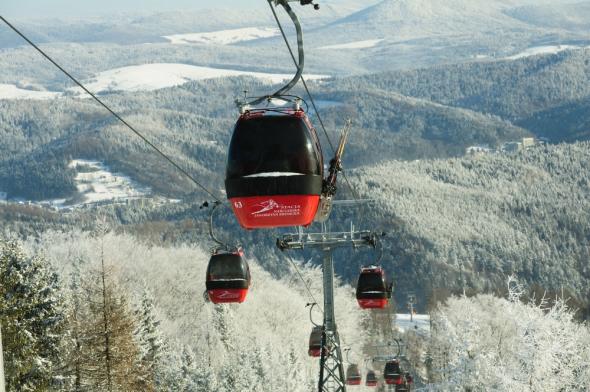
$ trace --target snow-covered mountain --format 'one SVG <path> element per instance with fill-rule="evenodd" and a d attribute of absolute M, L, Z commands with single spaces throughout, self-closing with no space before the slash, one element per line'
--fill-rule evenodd
<path fill-rule="evenodd" d="M 574 4 L 570 1 L 488 0 L 384 0 L 312 31 L 308 35 L 308 42 L 312 42 L 314 48 L 323 50 L 327 48 L 338 54 L 340 63 L 361 63 L 365 68 L 375 70 L 412 67 L 495 58 L 509 57 L 533 47 L 574 45 L 583 46 L 590 44 L 585 16 L 590 12 L 590 1 Z M 363 50 L 349 51 L 356 45 L 361 46 Z M 371 45 L 359 45 L 367 42 L 376 43 Z"/>
<path fill-rule="evenodd" d="M 227 77 L 248 76 L 256 78 L 269 83 L 279 83 L 292 77 L 288 74 L 277 74 L 245 71 L 197 66 L 187 64 L 165 63 L 155 63 L 124 67 L 101 72 L 86 82 L 86 87 L 95 92 L 118 91 L 150 91 L 184 84 L 192 80 L 201 80 Z M 320 75 L 305 75 L 310 80 L 319 79 L 328 77 Z M 76 86 L 72 91 L 81 91 Z"/>
<path fill-rule="evenodd" d="M 218 45 L 227 45 L 239 42 L 250 41 L 263 38 L 273 37 L 279 35 L 279 29 L 275 28 L 265 28 L 252 27 L 248 28 L 232 29 L 212 32 L 187 34 L 177 34 L 163 37 L 167 39 L 173 44 L 195 44 Z"/>

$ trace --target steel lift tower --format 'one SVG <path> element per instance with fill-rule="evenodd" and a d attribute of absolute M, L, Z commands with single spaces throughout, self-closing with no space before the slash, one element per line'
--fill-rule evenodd
<path fill-rule="evenodd" d="M 324 318 L 323 323 L 322 346 L 318 387 L 318 392 L 346 392 L 346 387 L 341 346 L 334 313 L 334 282 L 333 249 L 347 247 L 357 248 L 363 246 L 375 247 L 378 239 L 378 234 L 371 231 L 355 231 L 353 226 L 349 232 L 327 232 L 325 224 L 322 224 L 322 233 L 308 233 L 286 234 L 277 240 L 277 247 L 283 251 L 292 249 L 301 250 L 308 248 L 320 248 L 323 252 L 323 264 Z"/>

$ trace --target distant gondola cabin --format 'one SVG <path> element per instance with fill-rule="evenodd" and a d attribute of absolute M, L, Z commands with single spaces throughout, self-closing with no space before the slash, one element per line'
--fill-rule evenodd
<path fill-rule="evenodd" d="M 309 356 L 314 357 L 321 357 L 322 339 L 322 326 L 314 326 L 310 335 L 308 352 Z"/>
<path fill-rule="evenodd" d="M 346 373 L 346 384 L 349 385 L 360 385 L 362 380 L 362 378 L 358 365 L 354 364 L 352 364 L 348 366 Z"/>
<path fill-rule="evenodd" d="M 227 195 L 234 213 L 243 228 L 252 229 L 294 226 L 309 226 L 313 221 L 318 209 L 323 182 L 323 159 L 319 141 L 313 127 L 302 109 L 262 110 L 247 111 L 241 115 L 235 126 L 229 149 L 225 183 Z"/>
<path fill-rule="evenodd" d="M 377 386 L 378 382 L 378 380 L 375 371 L 370 370 L 367 374 L 366 379 L 365 385 L 369 387 L 373 387 Z"/>
<path fill-rule="evenodd" d="M 243 256 L 243 251 L 237 251 L 232 253 L 228 252 L 220 252 L 212 255 L 209 262 L 206 275 L 206 287 L 209 298 L 214 304 L 225 303 L 242 303 L 246 298 L 251 281 L 249 266 Z"/>
<path fill-rule="evenodd" d="M 384 369 L 384 377 L 386 384 L 392 384 L 399 385 L 403 383 L 402 374 L 400 367 L 399 360 L 393 360 L 387 362 Z"/>

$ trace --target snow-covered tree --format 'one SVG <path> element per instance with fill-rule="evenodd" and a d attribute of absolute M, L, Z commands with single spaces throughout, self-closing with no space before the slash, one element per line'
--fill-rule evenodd
<path fill-rule="evenodd" d="M 432 381 L 442 390 L 557 391 L 580 391 L 590 389 L 590 331 L 588 327 L 575 321 L 571 310 L 559 299 L 550 307 L 542 300 L 540 305 L 521 302 L 517 286 L 511 285 L 509 299 L 498 298 L 487 294 L 470 298 L 464 297 L 453 297 L 433 315 L 433 330 L 429 349 Z"/>
<path fill-rule="evenodd" d="M 48 269 L 48 263 L 40 256 L 28 257 L 16 241 L 0 243 L 0 322 L 2 328 L 6 382 L 9 391 L 31 391 L 58 390 L 64 388 L 68 381 L 63 372 L 62 364 L 63 360 L 61 346 L 67 335 L 66 324 L 64 316 L 64 301 L 58 276 Z"/>
<path fill-rule="evenodd" d="M 76 264 L 80 265 L 83 317 L 93 321 L 84 325 L 95 326 L 87 332 L 92 336 L 87 345 L 99 343 L 104 341 L 104 335 L 99 328 L 102 284 L 101 279 L 101 259 L 105 260 L 107 287 L 113 287 L 119 296 L 141 298 L 146 288 L 155 299 L 152 305 L 155 318 L 147 317 L 147 326 L 160 321 L 157 329 L 161 331 L 164 344 L 160 359 L 163 383 L 156 390 L 187 391 L 180 370 L 186 366 L 192 390 L 217 391 L 236 389 L 270 392 L 287 388 L 294 392 L 308 391 L 317 383 L 318 363 L 307 356 L 307 347 L 310 330 L 309 309 L 305 306 L 310 300 L 308 292 L 297 275 L 286 274 L 280 281 L 260 267 L 256 260 L 249 259 L 253 280 L 246 302 L 239 305 L 214 305 L 204 301 L 205 275 L 209 253 L 195 246 L 184 245 L 163 247 L 144 243 L 130 235 L 110 232 L 99 235 L 77 232 L 61 233 L 49 232 L 29 246 L 35 249 L 44 249 L 55 266 L 71 274 Z M 341 338 L 361 344 L 364 337 L 358 335 L 360 313 L 350 286 L 337 286 L 336 291 L 336 311 Z M 321 299 L 321 269 L 301 265 L 300 270 L 316 298 Z M 92 371 L 104 370 L 104 355 L 92 348 Z M 138 333 L 143 318 L 135 315 L 134 340 L 141 347 Z M 82 373 L 83 388 L 95 388 L 91 382 L 94 375 Z M 184 347 L 191 350 L 195 359 L 192 363 L 183 355 Z M 136 348 L 137 362 L 141 366 L 142 349 Z M 315 322 L 321 320 L 321 311 L 313 313 Z"/>
<path fill-rule="evenodd" d="M 160 322 L 155 314 L 154 301 L 148 288 L 144 288 L 138 309 L 135 312 L 135 317 L 137 321 L 137 327 L 135 335 L 140 347 L 140 362 L 144 369 L 148 379 L 143 381 L 148 385 L 153 385 L 158 389 L 163 386 L 162 381 L 161 363 L 164 347 L 164 339 L 160 330 Z"/>
<path fill-rule="evenodd" d="M 140 360 L 140 349 L 135 339 L 134 333 L 136 329 L 135 321 L 123 291 L 117 283 L 114 276 L 114 267 L 107 265 L 104 253 L 104 233 L 99 241 L 100 247 L 100 257 L 96 267 L 87 272 L 83 285 L 88 306 L 86 319 L 84 320 L 85 328 L 83 332 L 84 346 L 84 355 L 85 379 L 91 387 L 110 392 L 116 391 L 153 390 L 153 385 L 148 378 Z"/>
<path fill-rule="evenodd" d="M 84 343 L 84 335 L 85 308 L 82 299 L 80 263 L 75 263 L 70 277 L 69 297 L 68 306 L 68 321 L 71 339 L 66 363 L 67 368 L 72 380 L 72 391 L 79 392 L 83 391 Z"/>

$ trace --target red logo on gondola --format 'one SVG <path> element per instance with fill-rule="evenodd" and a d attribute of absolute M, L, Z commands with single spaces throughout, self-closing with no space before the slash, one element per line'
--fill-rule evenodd
<path fill-rule="evenodd" d="M 256 204 L 255 206 L 260 208 L 260 209 L 250 214 L 259 217 L 287 216 L 299 216 L 301 213 L 301 207 L 299 204 L 289 205 L 285 205 L 277 203 L 274 199 L 270 199 L 263 202 Z"/>
<path fill-rule="evenodd" d="M 240 296 L 239 293 L 233 293 L 229 291 L 224 291 L 220 293 L 216 296 L 220 299 L 232 299 L 237 298 Z"/>

